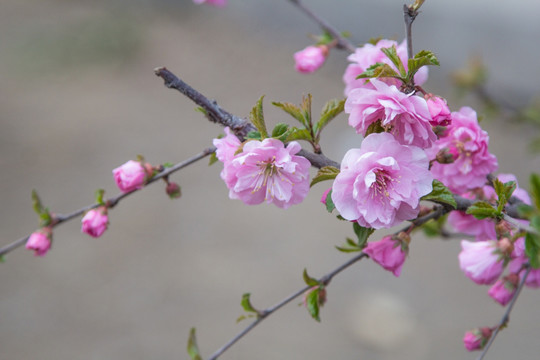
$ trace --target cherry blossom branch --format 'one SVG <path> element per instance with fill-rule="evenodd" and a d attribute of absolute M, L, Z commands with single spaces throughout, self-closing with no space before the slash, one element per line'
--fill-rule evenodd
<path fill-rule="evenodd" d="M 208 360 L 215 360 L 242 338 L 266 318 L 273 313 L 303 294 L 311 288 L 310 286 L 306 286 L 295 292 L 276 304 L 268 308 L 258 312 L 258 318 L 251 323 L 235 336 L 219 349 L 210 356 Z M 318 280 L 321 284 L 328 285 L 335 276 L 368 255 L 362 252 L 329 273 L 323 276 Z"/>
<path fill-rule="evenodd" d="M 154 69 L 155 75 L 164 79 L 164 85 L 169 88 L 175 89 L 187 97 L 201 107 L 206 113 L 208 119 L 223 126 L 227 126 L 243 141 L 250 131 L 256 131 L 256 127 L 246 120 L 231 114 L 220 107 L 215 101 L 211 101 L 205 96 L 180 79 L 165 67 L 159 67 Z M 302 156 L 309 160 L 312 166 L 319 168 L 326 166 L 333 166 L 339 168 L 340 164 L 332 160 L 321 154 L 317 154 L 302 150 L 297 155 Z"/>
<path fill-rule="evenodd" d="M 412 34 L 412 25 L 416 17 L 419 13 L 418 10 L 424 1 L 425 0 L 416 0 L 414 4 L 410 6 L 406 5 L 403 6 L 405 24 L 406 28 L 407 48 L 407 54 L 409 59 L 413 58 Z"/>
<path fill-rule="evenodd" d="M 514 295 L 499 324 L 497 325 L 490 338 L 477 360 L 482 360 L 485 356 L 500 330 L 508 324 L 511 311 L 520 293 L 531 270 L 531 268 L 528 264 L 526 267 L 526 271 L 523 277 L 520 282 L 518 287 Z"/>
<path fill-rule="evenodd" d="M 213 146 L 204 150 L 198 154 L 161 171 L 149 180 L 146 184 L 147 185 L 167 177 L 173 173 L 198 161 L 211 154 L 216 150 Z M 86 206 L 67 214 L 54 214 L 51 226 L 54 227 L 77 217 L 92 209 L 97 208 L 103 204 L 96 203 L 91 205 Z M 1 248 L 0 249 L 0 257 L 25 244 L 29 237 L 30 236 L 25 236 Z M 139 188 L 130 192 L 120 194 L 106 201 L 107 206 L 111 208 L 118 204 L 121 200 L 135 192 L 139 191 Z"/>
<path fill-rule="evenodd" d="M 296 6 L 319 25 L 322 29 L 329 33 L 337 42 L 336 48 L 345 49 L 351 52 L 355 52 L 356 47 L 348 40 L 341 35 L 332 25 L 320 17 L 305 5 L 302 1 L 298 0 L 288 0 Z"/>

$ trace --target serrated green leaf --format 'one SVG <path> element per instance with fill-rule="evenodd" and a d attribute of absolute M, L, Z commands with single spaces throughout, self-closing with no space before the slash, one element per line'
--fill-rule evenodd
<path fill-rule="evenodd" d="M 288 142 L 298 140 L 302 140 L 311 141 L 313 140 L 311 134 L 308 130 L 304 128 L 300 129 L 295 127 L 290 127 L 285 142 Z"/>
<path fill-rule="evenodd" d="M 338 174 L 339 174 L 340 170 L 335 167 L 331 166 L 326 166 L 319 169 L 316 175 L 312 180 L 310 184 L 310 188 L 311 187 L 316 184 L 323 181 L 335 179 Z"/>
<path fill-rule="evenodd" d="M 370 235 L 376 230 L 372 228 L 367 228 L 360 226 L 357 222 L 353 222 L 353 229 L 357 237 L 358 241 L 357 246 L 362 249 L 364 248 Z"/>
<path fill-rule="evenodd" d="M 312 127 L 312 116 L 311 112 L 312 100 L 312 96 L 313 95 L 309 94 L 308 95 L 303 97 L 301 107 L 303 116 L 306 122 L 305 126 L 308 130 L 313 128 Z"/>
<path fill-rule="evenodd" d="M 396 47 L 394 44 L 392 47 L 388 48 L 381 48 L 381 50 L 390 60 L 396 67 L 398 70 L 402 78 L 405 78 L 407 74 L 403 63 L 400 57 L 398 56 Z"/>
<path fill-rule="evenodd" d="M 389 65 L 384 63 L 377 63 L 367 68 L 364 72 L 357 76 L 356 79 L 368 78 L 382 78 L 387 77 L 400 78 L 399 74 Z"/>
<path fill-rule="evenodd" d="M 317 288 L 309 293 L 306 298 L 306 306 L 308 311 L 312 317 L 314 319 L 319 322 L 320 322 L 319 311 L 320 311 L 319 302 L 319 296 L 320 288 Z"/>
<path fill-rule="evenodd" d="M 373 133 L 381 133 L 385 132 L 385 129 L 381 126 L 381 122 L 382 121 L 378 120 L 369 125 L 365 133 L 364 138 Z"/>
<path fill-rule="evenodd" d="M 497 210 L 493 208 L 494 207 L 490 204 L 486 202 L 477 202 L 471 206 L 467 209 L 466 213 L 472 215 L 476 218 L 478 219 L 493 218 L 497 216 Z"/>
<path fill-rule="evenodd" d="M 259 314 L 258 313 L 258 312 L 252 305 L 250 301 L 250 293 L 244 293 L 242 296 L 241 305 L 246 312 L 251 312 Z"/>
<path fill-rule="evenodd" d="M 251 140 L 262 140 L 261 133 L 258 131 L 251 131 L 246 135 L 246 139 Z"/>
<path fill-rule="evenodd" d="M 327 193 L 325 204 L 326 202 L 326 208 L 329 213 L 331 213 L 335 208 L 335 204 L 334 204 L 331 196 L 332 194 L 332 190 L 331 190 Z"/>
<path fill-rule="evenodd" d="M 427 200 L 446 204 L 451 205 L 454 209 L 457 208 L 457 204 L 455 200 L 451 191 L 443 184 L 437 180 L 433 180 L 432 184 L 433 188 L 432 192 L 422 197 L 421 200 Z"/>
<path fill-rule="evenodd" d="M 301 110 L 299 107 L 291 103 L 272 102 L 273 105 L 278 107 L 280 108 L 289 114 L 298 121 L 305 126 L 307 126 L 306 120 L 305 120 Z"/>
<path fill-rule="evenodd" d="M 500 214 L 504 208 L 504 207 L 510 198 L 517 185 L 515 181 L 510 181 L 506 183 L 502 183 L 498 178 L 493 181 L 493 185 L 498 198 L 497 201 L 498 207 L 497 209 Z"/>
<path fill-rule="evenodd" d="M 256 104 L 253 108 L 250 114 L 250 119 L 253 124 L 258 130 L 260 134 L 262 139 L 268 138 L 268 134 L 264 118 L 262 101 L 263 102 L 264 95 L 259 98 Z"/>
<path fill-rule="evenodd" d="M 99 205 L 104 205 L 104 201 L 103 199 L 105 191 L 104 189 L 97 189 L 95 193 L 95 199 L 96 203 L 101 204 Z"/>
<path fill-rule="evenodd" d="M 408 79 L 412 79 L 416 73 L 422 66 L 435 65 L 440 65 L 438 60 L 434 53 L 426 50 L 422 50 L 414 56 L 414 58 L 408 60 Z"/>
<path fill-rule="evenodd" d="M 214 152 L 210 155 L 209 159 L 209 163 L 208 165 L 210 166 L 217 162 L 218 160 L 217 156 L 215 152 Z"/>
<path fill-rule="evenodd" d="M 280 137 L 287 136 L 288 128 L 289 130 L 289 125 L 288 125 L 284 123 L 278 123 L 274 128 L 272 132 L 272 138 L 280 139 Z"/>
<path fill-rule="evenodd" d="M 537 173 L 532 173 L 530 177 L 531 195 L 533 202 L 534 203 L 537 210 L 540 210 L 540 177 Z"/>
<path fill-rule="evenodd" d="M 319 121 L 315 124 L 314 128 L 314 132 L 317 134 L 332 120 L 340 114 L 344 110 L 344 106 L 345 100 L 340 100 L 334 99 L 327 102 L 322 110 L 321 115 Z"/>
<path fill-rule="evenodd" d="M 189 355 L 192 360 L 202 360 L 202 358 L 200 355 L 199 349 L 197 345 L 196 338 L 196 330 L 195 328 L 191 328 L 189 337 L 188 341 L 187 350 Z"/>
<path fill-rule="evenodd" d="M 309 276 L 307 272 L 307 269 L 304 269 L 303 274 L 303 279 L 306 284 L 311 287 L 316 286 L 320 284 L 318 280 Z"/>

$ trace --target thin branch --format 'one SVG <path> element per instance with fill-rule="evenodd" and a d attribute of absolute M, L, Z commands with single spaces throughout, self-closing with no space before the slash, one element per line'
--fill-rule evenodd
<path fill-rule="evenodd" d="M 172 167 L 164 169 L 164 170 L 157 174 L 148 181 L 146 185 L 148 185 L 170 175 L 171 174 L 211 154 L 216 150 L 213 146 L 204 150 L 200 153 L 177 164 Z M 61 224 L 79 216 L 90 210 L 102 205 L 97 203 L 96 204 L 88 205 L 84 207 L 67 214 L 54 214 L 54 221 L 52 226 L 55 227 Z M 26 236 L 15 241 L 1 248 L 0 249 L 0 257 L 21 246 L 28 240 L 29 236 Z M 120 194 L 107 200 L 106 202 L 109 207 L 113 207 L 118 204 L 121 200 L 139 190 L 137 189 L 130 192 Z"/>
<path fill-rule="evenodd" d="M 527 266 L 526 271 L 511 301 L 500 322 L 496 327 L 489 340 L 477 360 L 482 360 L 485 356 L 500 330 L 508 324 L 511 311 L 520 293 L 531 270 L 531 266 Z"/>
<path fill-rule="evenodd" d="M 301 10 L 309 17 L 315 21 L 320 27 L 331 35 L 337 42 L 336 47 L 340 49 L 345 49 L 351 52 L 355 52 L 356 48 L 351 42 L 344 37 L 329 23 L 320 17 L 316 14 L 299 0 L 288 0 L 295 5 Z"/>
<path fill-rule="evenodd" d="M 260 316 L 235 336 L 219 349 L 210 356 L 209 360 L 215 360 L 242 338 L 267 317 L 282 307 L 303 294 L 311 288 L 310 286 L 306 286 L 295 292 L 276 304 L 266 309 L 259 312 Z M 367 256 L 365 253 L 360 253 L 321 278 L 318 281 L 326 285 L 332 280 L 332 278 L 350 266 Z"/>

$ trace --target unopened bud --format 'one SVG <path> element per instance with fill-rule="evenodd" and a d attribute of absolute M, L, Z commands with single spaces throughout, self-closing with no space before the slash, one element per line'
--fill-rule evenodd
<path fill-rule="evenodd" d="M 406 243 L 404 244 L 409 245 L 411 240 L 410 235 L 405 232 L 401 231 L 403 232 L 398 233 L 396 237 L 403 243 Z"/>
<path fill-rule="evenodd" d="M 513 244 L 510 240 L 510 239 L 505 237 L 498 241 L 498 247 L 504 255 L 510 256 L 514 248 Z"/>
<path fill-rule="evenodd" d="M 449 164 L 454 162 L 454 158 L 452 154 L 450 153 L 448 148 L 444 148 L 438 152 L 435 159 L 436 159 L 436 161 L 442 164 Z"/>
<path fill-rule="evenodd" d="M 166 190 L 167 195 L 172 199 L 176 199 L 181 197 L 181 189 L 179 185 L 173 182 L 169 182 L 167 185 Z"/>
<path fill-rule="evenodd" d="M 469 351 L 481 350 L 486 345 L 492 334 L 493 330 L 487 326 L 483 328 L 477 328 L 473 330 L 466 332 L 463 340 L 465 348 Z"/>
<path fill-rule="evenodd" d="M 496 233 L 498 237 L 505 237 L 510 235 L 510 232 L 512 228 L 510 224 L 507 221 L 501 220 L 496 224 L 495 229 Z"/>

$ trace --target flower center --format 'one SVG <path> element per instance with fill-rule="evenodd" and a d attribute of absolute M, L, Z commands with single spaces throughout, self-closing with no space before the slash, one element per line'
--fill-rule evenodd
<path fill-rule="evenodd" d="M 371 194 L 372 198 L 377 197 L 389 197 L 390 195 L 388 189 L 396 179 L 392 178 L 386 171 L 382 170 L 377 170 L 375 174 L 376 176 L 375 180 L 370 186 Z"/>
<path fill-rule="evenodd" d="M 267 199 L 269 194 L 272 197 L 274 197 L 273 187 L 275 176 L 277 176 L 281 181 L 285 181 L 291 184 L 292 183 L 287 177 L 283 176 L 281 167 L 275 164 L 276 157 L 274 155 L 271 159 L 265 160 L 257 161 L 257 165 L 260 169 L 252 176 L 256 177 L 255 184 L 252 193 L 254 193 L 260 190 L 264 187 L 268 188 L 267 189 L 267 193 L 264 199 Z"/>

